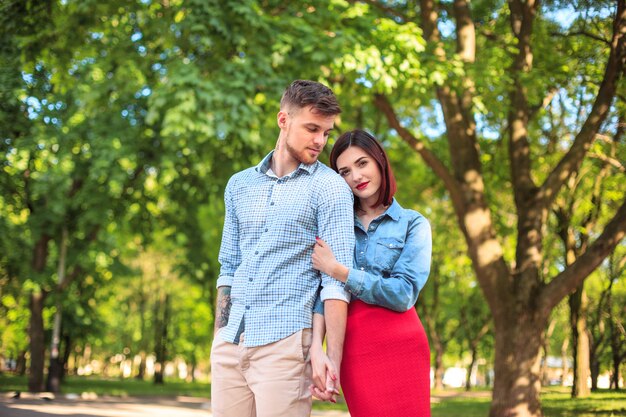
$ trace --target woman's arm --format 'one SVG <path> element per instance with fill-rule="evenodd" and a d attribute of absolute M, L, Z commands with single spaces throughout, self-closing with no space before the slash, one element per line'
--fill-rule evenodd
<path fill-rule="evenodd" d="M 430 271 L 432 244 L 431 229 L 427 220 L 420 215 L 408 221 L 405 241 L 399 256 L 391 269 L 389 277 L 385 277 L 358 269 L 351 269 L 346 284 L 346 289 L 357 298 L 369 304 L 378 305 L 399 312 L 403 312 L 412 308 L 416 303 L 419 293 L 425 284 Z"/>
<path fill-rule="evenodd" d="M 346 283 L 345 287 L 352 295 L 369 304 L 381 306 L 401 313 L 413 307 L 429 275 L 432 246 L 431 230 L 428 221 L 419 214 L 408 223 L 407 228 L 405 242 L 399 257 L 391 269 L 389 277 L 385 277 L 360 269 L 348 268 L 336 261 L 330 247 L 319 239 L 315 246 L 312 260 L 315 268 L 337 279 Z"/>

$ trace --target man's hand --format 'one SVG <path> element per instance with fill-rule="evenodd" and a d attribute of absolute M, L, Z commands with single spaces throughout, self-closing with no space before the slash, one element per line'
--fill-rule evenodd
<path fill-rule="evenodd" d="M 324 401 L 336 402 L 335 396 L 339 393 L 338 389 L 339 385 L 338 378 L 338 374 L 335 366 L 333 363 L 324 352 L 321 344 L 311 347 L 311 359 L 313 378 L 313 384 L 311 384 L 309 388 L 312 395 Z"/>

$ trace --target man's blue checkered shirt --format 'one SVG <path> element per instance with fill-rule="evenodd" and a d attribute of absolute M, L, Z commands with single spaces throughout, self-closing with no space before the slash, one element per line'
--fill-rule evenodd
<path fill-rule="evenodd" d="M 312 309 L 321 283 L 321 299 L 340 299 L 348 302 L 350 298 L 342 283 L 314 269 L 310 260 L 317 235 L 330 245 L 338 261 L 345 265 L 352 265 L 354 242 L 353 194 L 343 179 L 319 161 L 311 165 L 302 164 L 290 175 L 280 178 L 268 173 L 273 152 L 269 153 L 258 165 L 235 174 L 228 182 L 225 193 L 225 220 L 219 258 L 221 269 L 217 286 L 231 286 L 232 305 L 228 325 L 218 334 L 225 341 L 234 343 L 243 325 L 245 333 L 244 344 L 249 347 L 265 345 L 280 340 L 302 329 L 312 327 Z"/>

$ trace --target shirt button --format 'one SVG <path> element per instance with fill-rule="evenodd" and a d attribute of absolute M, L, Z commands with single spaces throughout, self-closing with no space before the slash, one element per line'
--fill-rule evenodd
<path fill-rule="evenodd" d="M 259 252 L 257 251 L 255 251 L 255 255 L 258 255 Z"/>
<path fill-rule="evenodd" d="M 268 229 L 267 228 L 263 231 L 268 232 Z"/>
<path fill-rule="evenodd" d="M 249 278 L 249 282 L 252 282 L 253 280 L 253 278 Z"/>
<path fill-rule="evenodd" d="M 271 202 L 270 205 L 273 206 L 274 204 L 274 202 Z"/>
<path fill-rule="evenodd" d="M 247 307 L 246 305 L 246 310 L 249 310 L 250 308 L 249 304 Z"/>

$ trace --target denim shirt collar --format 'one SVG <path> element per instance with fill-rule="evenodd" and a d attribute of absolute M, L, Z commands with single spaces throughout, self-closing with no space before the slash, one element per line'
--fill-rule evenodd
<path fill-rule="evenodd" d="M 401 215 L 402 209 L 398 203 L 397 202 L 395 198 L 392 198 L 392 202 L 384 214 L 388 216 L 395 221 L 399 220 Z"/>
<path fill-rule="evenodd" d="M 269 152 L 255 168 L 256 171 L 263 174 L 267 174 L 267 173 L 271 166 L 271 162 L 274 150 Z M 320 161 L 316 161 L 315 163 L 308 165 L 301 162 L 294 172 L 302 170 L 310 174 L 314 172 L 316 168 Z"/>
<path fill-rule="evenodd" d="M 392 202 L 385 212 L 372 221 L 377 222 L 382 220 L 386 216 L 390 217 L 394 221 L 399 221 L 402 211 L 402 207 L 397 202 L 395 198 L 392 198 Z M 355 218 L 355 225 L 359 225 L 363 229 L 362 224 L 355 211 L 354 220 Z"/>

